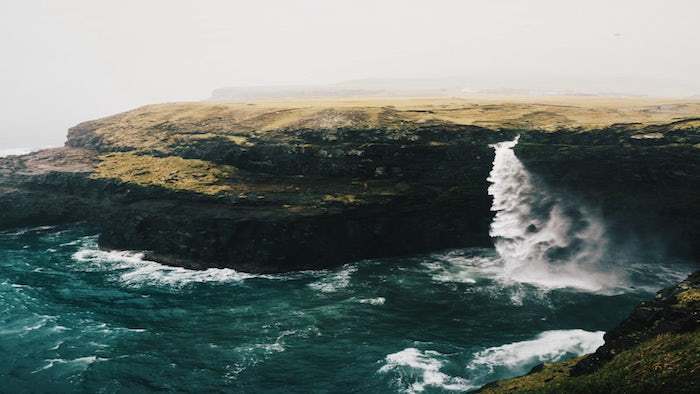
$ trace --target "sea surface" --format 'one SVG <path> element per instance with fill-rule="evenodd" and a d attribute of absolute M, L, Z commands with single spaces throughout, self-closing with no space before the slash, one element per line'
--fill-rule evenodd
<path fill-rule="evenodd" d="M 493 380 L 523 374 L 540 362 L 561 360 L 592 351 L 602 343 L 602 334 L 623 319 L 639 301 L 651 297 L 654 291 L 682 279 L 692 268 L 679 261 L 626 261 L 623 285 L 603 288 L 573 287 L 555 277 L 531 282 L 516 279 L 495 249 L 462 249 L 405 258 L 361 261 L 331 270 L 274 275 L 252 275 L 225 269 L 194 271 L 148 262 L 140 253 L 98 250 L 96 230 L 85 225 L 14 230 L 0 235 L 0 393 L 45 392 L 135 393 L 160 391 L 262 393 L 347 393 L 450 392 L 471 390 Z"/>

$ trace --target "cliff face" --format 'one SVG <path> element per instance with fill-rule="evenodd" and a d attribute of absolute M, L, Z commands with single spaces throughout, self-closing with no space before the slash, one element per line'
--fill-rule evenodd
<path fill-rule="evenodd" d="M 516 153 L 529 169 L 548 184 L 599 208 L 611 230 L 610 234 L 621 242 L 635 238 L 639 248 L 664 248 L 668 251 L 700 259 L 700 245 L 697 241 L 700 224 L 700 156 L 700 120 L 690 119 L 658 125 L 619 125 L 592 132 L 526 133 L 516 148 Z"/>
<path fill-rule="evenodd" d="M 398 255 L 452 247 L 489 245 L 488 226 L 492 218 L 486 180 L 494 157 L 489 144 L 522 135 L 517 153 L 532 171 L 550 184 L 599 203 L 604 214 L 621 229 L 663 226 L 678 248 L 699 255 L 697 206 L 699 189 L 699 123 L 691 119 L 700 112 L 700 104 L 602 103 L 579 105 L 520 103 L 471 103 L 463 101 L 406 101 L 391 102 L 283 103 L 254 104 L 188 103 L 150 106 L 78 125 L 70 130 L 66 147 L 19 157 L 0 159 L 0 221 L 4 227 L 86 220 L 101 228 L 100 244 L 107 248 L 147 250 L 158 261 L 197 268 L 226 267 L 255 272 L 273 272 L 326 267 L 362 258 Z M 636 124 L 614 125 L 624 121 Z"/>

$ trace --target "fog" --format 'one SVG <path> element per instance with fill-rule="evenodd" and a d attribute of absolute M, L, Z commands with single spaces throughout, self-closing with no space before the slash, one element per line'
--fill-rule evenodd
<path fill-rule="evenodd" d="M 0 149 L 62 145 L 67 128 L 81 121 L 114 113 L 147 103 L 206 99 L 215 88 L 232 86 L 328 84 L 342 81 L 367 78 L 415 79 L 454 78 L 482 87 L 531 89 L 560 89 L 685 97 L 700 94 L 700 23 L 700 1 L 610 0 L 565 1 L 557 0 L 385 1 L 305 1 L 125 0 L 113 1 L 71 0 L 51 1 L 25 0 L 0 3 Z"/>

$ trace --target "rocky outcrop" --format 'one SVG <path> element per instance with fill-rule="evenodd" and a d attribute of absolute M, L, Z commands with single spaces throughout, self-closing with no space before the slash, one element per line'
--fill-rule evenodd
<path fill-rule="evenodd" d="M 541 104 L 482 104 L 448 101 L 260 104 L 188 103 L 149 106 L 76 126 L 70 130 L 66 147 L 0 160 L 0 224 L 5 227 L 85 220 L 99 227 L 101 247 L 144 250 L 159 261 L 196 268 L 227 267 L 254 272 L 273 272 L 326 267 L 364 258 L 391 256 L 454 247 L 491 245 L 487 230 L 492 217 L 487 179 L 494 156 L 489 144 L 522 135 L 517 152 L 529 168 L 553 186 L 568 190 L 600 204 L 602 211 L 622 230 L 663 225 L 671 243 L 693 254 L 698 252 L 697 204 L 698 200 L 698 123 L 689 115 L 700 113 L 700 104 L 648 105 L 625 109 Z M 608 120 L 640 122 L 632 125 L 612 125 Z"/>
<path fill-rule="evenodd" d="M 643 302 L 634 309 L 630 316 L 615 328 L 605 334 L 605 343 L 593 353 L 582 358 L 551 364 L 540 364 L 525 376 L 491 383 L 477 391 L 481 393 L 573 393 L 600 394 L 615 393 L 696 393 L 700 387 L 700 292 L 700 270 L 677 285 L 659 291 L 653 300 Z"/>
<path fill-rule="evenodd" d="M 658 292 L 654 300 L 644 302 L 637 306 L 628 318 L 615 328 L 605 334 L 605 344 L 599 348 L 592 354 L 585 357 L 571 368 L 571 376 L 577 376 L 591 373 L 600 369 L 604 364 L 613 359 L 616 355 L 633 348 L 646 341 L 663 334 L 681 334 L 695 331 L 700 329 L 700 271 L 695 273 L 677 285 Z"/>

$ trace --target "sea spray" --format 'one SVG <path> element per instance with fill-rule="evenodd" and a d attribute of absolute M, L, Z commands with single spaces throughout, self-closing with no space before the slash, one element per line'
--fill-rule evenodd
<path fill-rule="evenodd" d="M 469 383 L 477 387 L 494 380 L 494 377 L 507 377 L 525 374 L 535 365 L 542 363 L 558 362 L 566 359 L 593 352 L 604 343 L 604 331 L 598 331 L 592 332 L 579 329 L 553 330 L 542 332 L 532 339 L 488 348 L 475 354 L 466 367 L 470 377 Z"/>
<path fill-rule="evenodd" d="M 487 192 L 493 197 L 492 211 L 496 212 L 490 230 L 497 252 L 504 262 L 504 277 L 515 281 L 535 284 L 544 287 L 571 287 L 591 291 L 596 291 L 621 286 L 620 281 L 610 268 L 601 264 L 607 246 L 605 229 L 601 221 L 585 207 L 552 192 L 535 180 L 515 154 L 513 149 L 519 141 L 518 137 L 513 140 L 492 145 L 495 151 L 493 166 L 488 179 L 491 184 Z"/>

